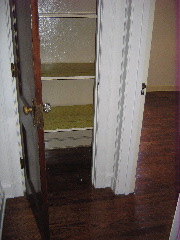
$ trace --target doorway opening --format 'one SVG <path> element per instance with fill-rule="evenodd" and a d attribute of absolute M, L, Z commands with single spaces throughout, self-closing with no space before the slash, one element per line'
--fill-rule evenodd
<path fill-rule="evenodd" d="M 96 10 L 96 0 L 86 1 L 82 0 L 74 1 L 68 1 L 64 0 L 59 2 L 58 0 L 51 2 L 44 0 L 39 0 L 39 26 L 41 53 L 42 86 L 43 94 L 43 102 L 51 105 L 51 111 L 44 114 L 45 130 L 45 146 L 46 150 L 64 148 L 84 147 L 91 146 L 92 142 L 93 120 L 94 110 L 93 101 L 93 96 L 95 76 L 95 50 L 96 28 L 96 21 L 97 17 Z M 47 110 L 50 107 L 47 104 Z"/>
<path fill-rule="evenodd" d="M 151 189 L 151 184 L 160 183 L 166 186 L 169 180 L 168 177 L 174 180 L 175 173 L 177 125 L 176 121 L 178 109 L 178 102 L 179 94 L 177 91 L 175 82 L 176 80 L 175 74 L 176 70 L 175 63 L 176 54 L 175 49 L 175 40 L 176 34 L 175 23 L 176 13 L 175 2 L 163 1 L 156 1 L 155 7 L 153 27 L 149 65 L 147 83 L 147 91 L 145 99 L 145 106 L 141 132 L 140 145 L 136 176 L 136 187 L 135 192 L 139 195 L 139 186 L 148 179 L 147 189 Z M 172 197 L 175 193 L 175 184 L 172 184 L 171 189 Z M 154 169 L 151 173 L 147 170 L 154 165 Z M 156 176 L 156 172 L 158 172 L 158 177 Z M 169 170 L 169 166 L 171 166 L 171 170 Z M 161 192 L 163 192 L 163 188 L 161 188 Z M 151 190 L 147 190 L 148 194 Z M 167 168 L 167 163 L 169 164 Z"/>

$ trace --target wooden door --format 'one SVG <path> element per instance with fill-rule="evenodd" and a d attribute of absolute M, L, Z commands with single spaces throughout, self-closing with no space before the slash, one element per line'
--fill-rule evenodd
<path fill-rule="evenodd" d="M 49 229 L 47 197 L 46 174 L 46 169 L 44 149 L 43 113 L 41 76 L 40 61 L 40 46 L 38 28 L 38 8 L 36 0 L 10 0 L 14 46 L 15 63 L 12 67 L 12 74 L 17 80 L 19 111 L 23 150 L 23 159 L 22 163 L 25 175 L 26 193 L 29 200 L 39 228 L 43 240 L 44 239 L 49 239 Z"/>

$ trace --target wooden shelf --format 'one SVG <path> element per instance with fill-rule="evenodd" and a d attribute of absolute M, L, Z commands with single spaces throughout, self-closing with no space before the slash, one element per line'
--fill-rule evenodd
<path fill-rule="evenodd" d="M 44 128 L 45 130 L 49 130 L 49 132 L 60 131 L 66 131 L 79 130 L 83 130 L 92 129 L 93 125 L 93 113 L 94 109 L 92 104 L 87 104 L 89 105 L 84 105 L 64 106 L 60 106 L 52 107 L 52 111 L 47 114 L 48 113 L 44 113 Z"/>

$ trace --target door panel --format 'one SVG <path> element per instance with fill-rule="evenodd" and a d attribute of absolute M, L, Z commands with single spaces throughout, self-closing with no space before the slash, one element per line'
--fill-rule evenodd
<path fill-rule="evenodd" d="M 17 58 L 19 63 L 19 81 L 21 98 L 23 98 L 30 106 L 31 104 L 32 98 L 34 98 L 34 92 L 35 94 L 34 86 L 31 82 L 34 77 L 33 67 L 32 38 L 28 37 L 32 35 L 31 26 L 31 14 L 29 6 L 30 2 L 31 1 L 14 1 L 14 8 L 15 6 L 14 12 L 16 19 L 16 23 L 17 35 L 15 35 L 16 41 L 16 46 L 18 46 L 18 54 Z"/>
<path fill-rule="evenodd" d="M 41 80 L 40 57 L 39 40 L 38 25 L 38 14 L 37 1 L 25 0 L 10 0 L 14 46 L 14 52 L 16 65 L 15 76 L 17 80 L 18 95 L 19 111 L 23 150 L 24 168 L 27 196 L 29 200 L 39 228 L 41 233 L 42 239 L 49 239 L 49 224 L 48 217 L 47 196 L 46 173 L 46 169 L 44 149 L 44 138 L 42 108 L 42 91 Z M 24 106 L 30 109 L 28 114 L 24 112 Z"/>

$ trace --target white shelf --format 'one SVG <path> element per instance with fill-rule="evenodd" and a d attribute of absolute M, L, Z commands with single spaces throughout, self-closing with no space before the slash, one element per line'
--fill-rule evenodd
<path fill-rule="evenodd" d="M 83 80 L 95 79 L 95 76 L 70 76 L 68 77 L 41 77 L 41 80 L 44 81 L 50 81 L 55 80 L 53 81 L 62 80 L 81 80 L 85 79 Z"/>
<path fill-rule="evenodd" d="M 49 130 L 44 130 L 45 133 L 49 133 L 62 132 L 66 132 L 77 131 L 92 130 L 93 130 L 93 127 L 87 127 L 85 128 L 77 128 L 63 129 Z"/>
<path fill-rule="evenodd" d="M 42 18 L 97 18 L 97 14 L 93 12 L 69 12 L 67 13 L 39 13 L 39 17 Z"/>

